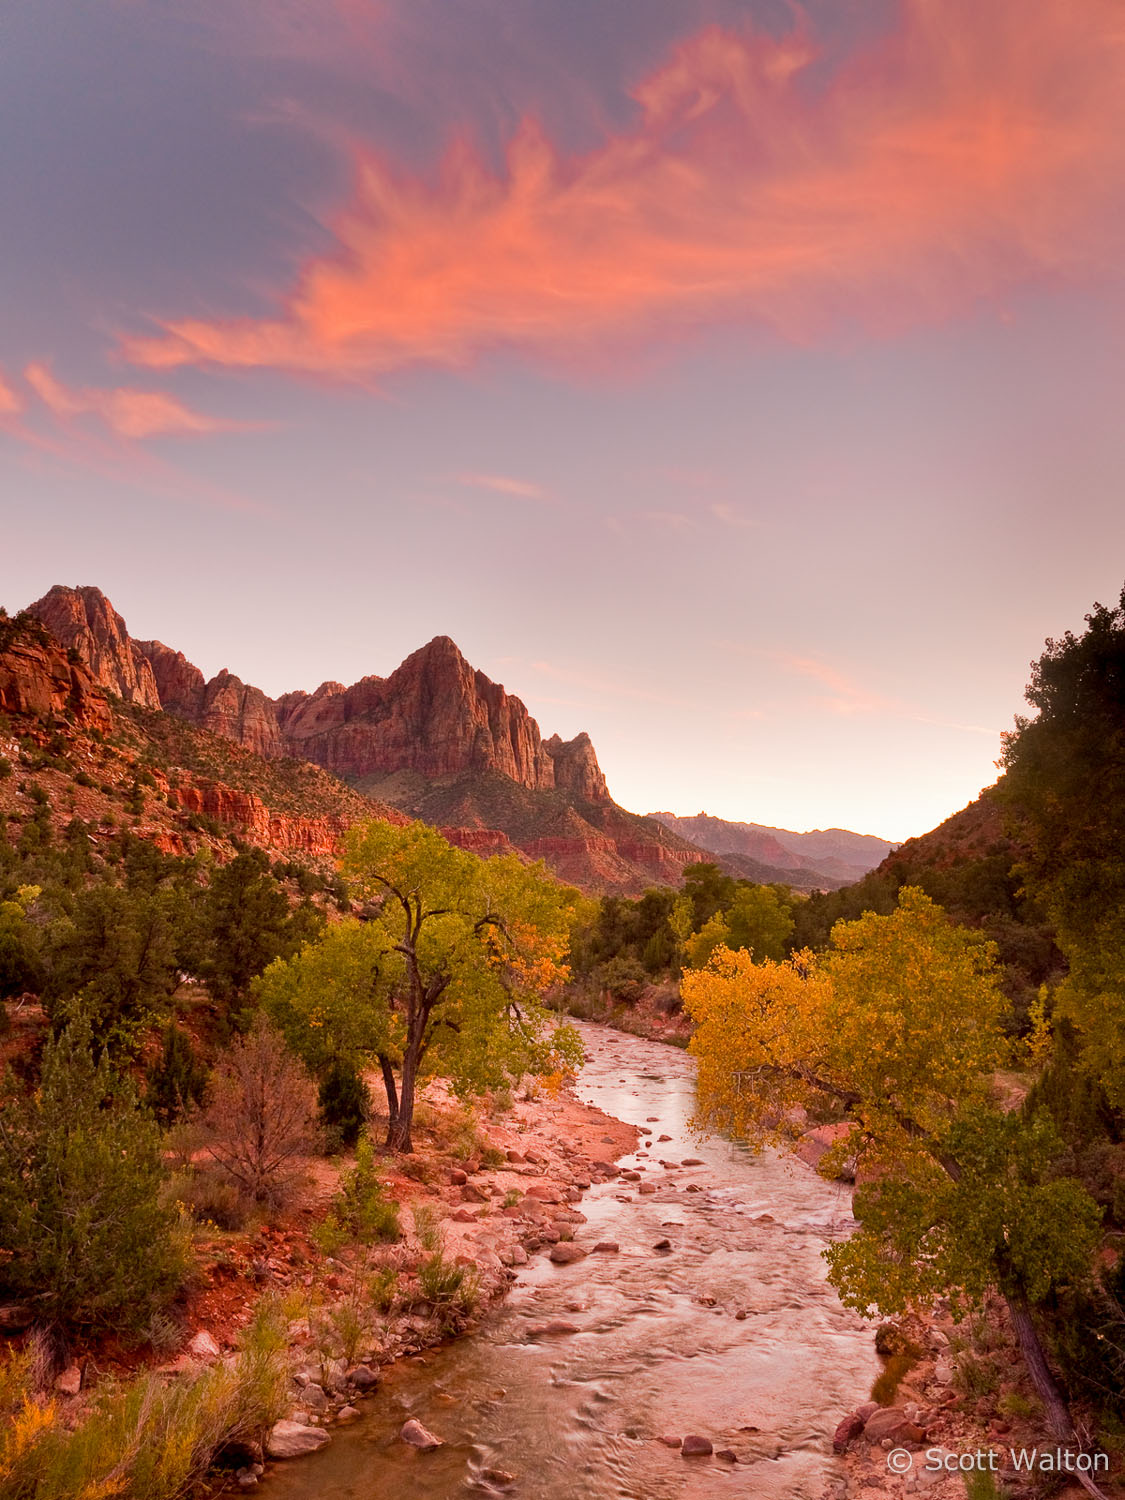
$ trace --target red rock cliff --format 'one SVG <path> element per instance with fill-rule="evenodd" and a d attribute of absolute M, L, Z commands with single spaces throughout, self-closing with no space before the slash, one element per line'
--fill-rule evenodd
<path fill-rule="evenodd" d="M 125 701 L 160 708 L 161 702 L 151 667 L 129 635 L 124 621 L 99 589 L 89 586 L 72 588 L 56 585 L 41 599 L 29 606 L 29 612 L 40 620 L 64 647 L 74 648 L 88 667 L 95 681 Z"/>

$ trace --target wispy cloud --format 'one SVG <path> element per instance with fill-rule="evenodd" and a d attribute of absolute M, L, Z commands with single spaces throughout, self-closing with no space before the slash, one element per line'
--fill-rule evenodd
<path fill-rule="evenodd" d="M 540 501 L 548 498 L 546 490 L 540 485 L 534 482 L 503 475 L 482 473 L 463 473 L 456 476 L 456 482 L 463 486 L 484 490 L 514 499 Z"/>
<path fill-rule="evenodd" d="M 1125 29 L 1118 0 L 988 0 L 899 0 L 892 29 L 840 64 L 828 62 L 808 21 L 800 20 L 784 38 L 711 26 L 682 42 L 633 91 L 634 123 L 584 153 L 568 151 L 528 117 L 512 136 L 499 170 L 466 138 L 455 139 L 436 173 L 397 168 L 367 143 L 350 147 L 353 183 L 348 203 L 326 223 L 338 249 L 309 259 L 269 317 L 163 317 L 155 334 L 125 340 L 126 357 L 150 368 L 196 365 L 270 367 L 360 379 L 416 362 L 458 367 L 491 350 L 514 348 L 567 357 L 622 337 L 671 336 L 711 320 L 750 319 L 805 341 L 841 323 L 885 330 L 936 319 L 1029 278 L 1098 275 L 1117 264 L 1122 247 L 1116 188 L 1125 167 Z M 285 45 L 299 46 L 299 28 L 287 29 Z"/>
<path fill-rule="evenodd" d="M 24 408 L 24 400 L 8 382 L 3 371 L 0 369 L 0 417 L 10 417 L 18 415 Z"/>
<path fill-rule="evenodd" d="M 111 432 L 124 438 L 137 439 L 171 435 L 197 435 L 247 429 L 248 424 L 206 415 L 193 410 L 166 392 L 126 387 L 68 387 L 58 380 L 45 363 L 31 363 L 24 370 L 24 381 L 52 415 L 64 421 L 92 415 Z"/>

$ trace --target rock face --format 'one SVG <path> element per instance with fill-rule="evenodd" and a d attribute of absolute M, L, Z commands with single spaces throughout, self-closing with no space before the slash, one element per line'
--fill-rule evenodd
<path fill-rule="evenodd" d="M 590 890 L 637 893 L 655 882 L 679 884 L 685 865 L 705 858 L 702 851 L 654 821 L 628 813 L 612 800 L 588 734 L 544 739 L 523 702 L 469 664 L 451 639 L 441 635 L 413 654 L 387 677 L 368 676 L 349 687 L 327 680 L 312 693 L 294 691 L 274 700 L 225 669 L 209 681 L 183 654 L 157 640 L 133 641 L 120 615 L 97 589 L 54 587 L 30 609 L 64 645 L 73 647 L 98 683 L 127 701 L 161 709 L 269 760 L 294 759 L 313 763 L 358 786 L 362 793 L 440 828 L 450 841 L 483 855 L 516 851 L 545 862 L 564 880 Z M 327 853 L 337 846 L 342 829 L 292 817 L 285 828 L 266 826 L 270 815 L 262 804 L 232 807 L 222 788 L 195 785 L 172 795 L 185 810 L 251 829 L 253 843 Z"/>
<path fill-rule="evenodd" d="M 76 650 L 96 682 L 127 702 L 160 708 L 161 702 L 151 667 L 129 635 L 124 621 L 101 591 L 91 586 L 72 588 L 56 585 L 42 598 L 29 607 L 29 612 L 39 619 L 62 645 Z"/>
<path fill-rule="evenodd" d="M 296 690 L 274 701 L 225 669 L 209 681 L 181 653 L 159 641 L 133 641 L 121 616 L 97 588 L 56 586 L 29 608 L 64 646 L 76 648 L 97 682 L 127 701 L 163 709 L 272 759 L 288 755 L 310 760 L 352 780 L 409 770 L 429 779 L 492 771 L 530 790 L 559 788 L 590 802 L 610 800 L 590 738 L 584 733 L 565 743 L 558 735 L 545 742 L 522 701 L 471 666 L 450 638 L 440 635 L 410 656 L 386 678 L 367 676 L 350 687 L 328 680 L 312 694 Z"/>
<path fill-rule="evenodd" d="M 108 704 L 87 668 L 69 661 L 66 653 L 32 622 L 32 629 L 22 629 L 17 622 L 10 622 L 6 629 L 0 628 L 0 640 L 8 637 L 0 650 L 0 712 L 16 717 L 27 716 L 44 720 L 71 714 L 76 722 L 84 727 L 105 732 L 111 727 L 112 719 Z"/>
<path fill-rule="evenodd" d="M 411 770 L 427 778 L 454 776 L 467 772 L 496 772 L 529 789 L 585 786 L 591 799 L 609 796 L 587 735 L 565 744 L 556 737 L 544 745 L 537 725 L 521 701 L 469 665 L 452 640 L 442 635 L 411 655 L 388 678 L 367 677 L 346 690 L 336 683 L 325 683 L 312 695 L 289 693 L 276 706 L 287 749 L 352 779 Z"/>

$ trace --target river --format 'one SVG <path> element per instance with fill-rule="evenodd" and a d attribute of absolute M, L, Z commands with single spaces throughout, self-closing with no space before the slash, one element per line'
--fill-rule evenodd
<path fill-rule="evenodd" d="M 866 1397 L 877 1368 L 871 1326 L 844 1309 L 826 1282 L 821 1249 L 852 1229 L 849 1191 L 772 1152 L 757 1157 L 723 1137 L 695 1138 L 687 1126 L 694 1105 L 694 1062 L 680 1050 L 586 1024 L 580 1027 L 588 1056 L 576 1087 L 581 1098 L 651 1133 L 620 1166 L 638 1168 L 658 1192 L 640 1197 L 633 1181 L 596 1184 L 579 1205 L 589 1222 L 574 1229 L 579 1244 L 618 1241 L 621 1250 L 558 1268 L 536 1255 L 504 1302 L 485 1315 L 480 1332 L 394 1367 L 355 1425 L 336 1429 L 327 1449 L 279 1470 L 268 1486 L 273 1500 L 422 1500 L 506 1494 L 526 1500 L 703 1500 L 718 1496 L 818 1500 L 836 1467 L 830 1439 L 838 1419 Z M 716 1457 L 687 1459 L 658 1438 L 697 1432 L 738 1455 L 737 1465 Z M 446 1441 L 439 1450 L 420 1454 L 397 1440 L 406 1417 L 415 1416 Z M 569 1320 L 580 1332 L 554 1337 L 535 1336 L 529 1329 L 552 1319 Z M 507 1472 L 515 1481 L 498 1489 L 488 1470 Z"/>

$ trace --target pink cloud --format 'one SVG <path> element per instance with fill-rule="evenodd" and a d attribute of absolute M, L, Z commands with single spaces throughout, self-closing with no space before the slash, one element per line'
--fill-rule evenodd
<path fill-rule="evenodd" d="M 57 380 L 44 363 L 31 363 L 23 371 L 26 383 L 52 415 L 64 421 L 92 414 L 113 434 L 128 439 L 143 439 L 156 436 L 205 434 L 245 429 L 246 424 L 208 416 L 193 410 L 165 392 L 143 390 L 130 387 L 67 387 Z"/>
<path fill-rule="evenodd" d="M 486 490 L 500 495 L 518 499 L 543 500 L 547 498 L 545 490 L 538 483 L 502 475 L 474 473 L 465 473 L 457 476 L 457 482 L 464 486 Z"/>
<path fill-rule="evenodd" d="M 126 340 L 126 357 L 152 368 L 198 365 L 281 368 L 356 379 L 417 362 L 459 367 L 490 350 L 509 346 L 556 357 L 717 320 L 752 322 L 804 340 L 846 321 L 884 331 L 947 315 L 1031 277 L 1093 277 L 1113 268 L 1122 248 L 1116 189 L 1125 168 L 1125 29 L 1117 0 L 989 0 L 900 0 L 894 30 L 824 78 L 812 73 L 819 42 L 804 21 L 783 39 L 711 26 L 685 41 L 633 89 L 636 122 L 585 154 L 566 153 L 527 118 L 510 141 L 502 169 L 495 169 L 464 139 L 453 142 L 438 172 L 428 176 L 398 170 L 368 145 L 352 147 L 352 197 L 329 225 L 339 249 L 308 260 L 271 318 L 165 319 L 157 335 Z"/>

